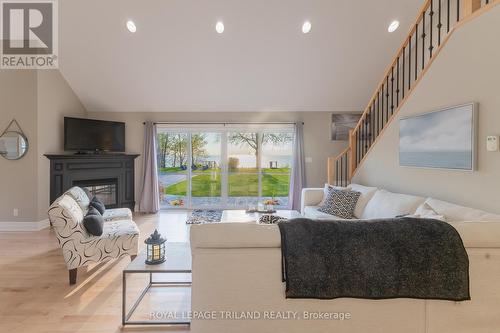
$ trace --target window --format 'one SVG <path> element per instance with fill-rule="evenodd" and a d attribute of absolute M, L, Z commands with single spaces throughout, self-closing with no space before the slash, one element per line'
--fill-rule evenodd
<path fill-rule="evenodd" d="M 293 127 L 288 125 L 258 126 L 227 126 L 194 128 L 158 127 L 157 148 L 161 208 L 247 208 L 267 199 L 274 199 L 278 204 L 277 208 L 287 208 L 293 157 Z"/>

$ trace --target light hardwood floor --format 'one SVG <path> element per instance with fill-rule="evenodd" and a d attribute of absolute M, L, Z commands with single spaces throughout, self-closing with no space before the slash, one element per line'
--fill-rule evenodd
<path fill-rule="evenodd" d="M 143 328 L 133 327 L 121 328 L 122 269 L 131 261 L 129 257 L 78 270 L 77 285 L 70 286 L 68 282 L 68 274 L 53 231 L 48 229 L 37 232 L 9 233 L 0 233 L 0 332 L 45 333 L 79 332 L 108 333 L 125 331 L 156 332 L 172 331 L 177 332 L 187 332 L 188 328 L 148 327 Z M 141 231 L 140 247 L 144 247 L 143 240 L 157 227 L 169 242 L 187 242 L 189 238 L 189 228 L 185 223 L 187 212 L 177 211 L 147 216 L 138 214 L 134 218 Z M 190 294 L 188 290 L 179 290 L 168 291 L 156 290 L 144 299 L 144 305 L 137 309 L 138 316 L 142 318 L 148 317 L 150 311 L 160 311 L 187 310 L 190 302 Z M 132 276 L 128 284 L 131 288 L 129 304 L 145 284 L 148 276 Z"/>

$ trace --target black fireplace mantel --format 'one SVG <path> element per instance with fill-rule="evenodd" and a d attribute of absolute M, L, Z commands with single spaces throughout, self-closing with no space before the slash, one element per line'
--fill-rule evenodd
<path fill-rule="evenodd" d="M 51 203 L 69 189 L 76 184 L 89 181 L 116 179 L 117 189 L 117 204 L 108 208 L 127 207 L 134 211 L 135 203 L 135 188 L 134 183 L 135 175 L 134 160 L 140 155 L 136 154 L 113 154 L 44 154 L 50 161 L 50 201 Z"/>

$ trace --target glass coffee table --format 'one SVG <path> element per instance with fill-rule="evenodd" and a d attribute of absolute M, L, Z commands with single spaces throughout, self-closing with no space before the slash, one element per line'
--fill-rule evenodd
<path fill-rule="evenodd" d="M 160 274 L 164 275 L 171 274 L 191 274 L 191 252 L 189 243 L 170 243 L 166 242 L 166 258 L 165 262 L 155 265 L 149 265 L 145 263 L 146 257 L 146 251 L 140 252 L 134 260 L 123 270 L 122 311 L 122 325 L 190 325 L 190 321 L 185 320 L 177 321 L 162 321 L 130 320 L 134 312 L 137 308 L 148 291 L 153 287 L 191 287 L 192 281 L 154 281 L 153 274 Z M 127 290 L 127 274 L 149 274 L 149 282 L 140 294 L 129 310 L 127 308 L 126 300 Z"/>

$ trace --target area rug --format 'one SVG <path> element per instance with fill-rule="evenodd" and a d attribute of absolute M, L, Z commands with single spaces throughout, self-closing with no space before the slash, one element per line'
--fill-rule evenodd
<path fill-rule="evenodd" d="M 191 215 L 187 218 L 186 223 L 187 224 L 197 224 L 216 223 L 220 222 L 222 217 L 222 210 L 204 210 L 198 209 L 200 210 L 194 210 Z"/>

